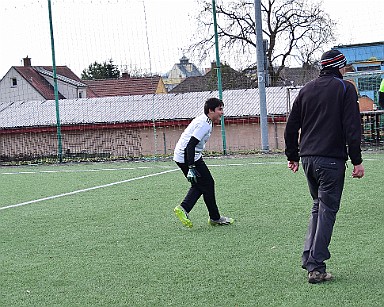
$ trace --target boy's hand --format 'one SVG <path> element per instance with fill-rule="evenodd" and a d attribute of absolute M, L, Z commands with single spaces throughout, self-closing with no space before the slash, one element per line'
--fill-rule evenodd
<path fill-rule="evenodd" d="M 187 175 L 187 180 L 191 183 L 197 183 L 197 177 L 200 177 L 200 175 L 196 169 L 195 165 L 191 165 L 190 167 L 189 165 L 189 169 Z"/>

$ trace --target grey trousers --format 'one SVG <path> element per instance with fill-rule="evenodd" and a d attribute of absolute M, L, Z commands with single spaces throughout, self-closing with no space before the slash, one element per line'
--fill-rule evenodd
<path fill-rule="evenodd" d="M 340 202 L 344 185 L 346 164 L 343 159 L 315 156 L 302 157 L 302 163 L 304 171 L 306 175 L 310 193 L 313 200 L 313 205 L 310 218 L 302 256 L 302 267 L 307 269 L 309 273 L 316 270 L 322 273 L 326 271 L 326 265 L 324 261 L 330 258 L 329 246 L 336 217 L 338 211 L 340 206 Z"/>

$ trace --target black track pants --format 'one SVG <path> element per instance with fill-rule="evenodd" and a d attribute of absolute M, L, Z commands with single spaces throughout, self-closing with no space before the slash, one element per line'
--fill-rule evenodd
<path fill-rule="evenodd" d="M 216 220 L 220 218 L 220 214 L 216 203 L 215 194 L 215 183 L 213 178 L 208 168 L 202 158 L 198 159 L 200 160 L 195 161 L 196 170 L 201 175 L 197 179 L 197 183 L 193 183 L 190 188 L 186 196 L 181 204 L 184 209 L 189 213 L 192 209 L 202 194 L 208 210 L 210 218 Z M 186 177 L 189 169 L 187 163 L 180 163 L 176 162 L 182 171 L 185 177 Z"/>

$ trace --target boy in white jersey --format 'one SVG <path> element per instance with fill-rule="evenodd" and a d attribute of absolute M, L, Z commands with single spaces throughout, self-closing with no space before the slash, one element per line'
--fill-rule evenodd
<path fill-rule="evenodd" d="M 193 120 L 183 132 L 174 150 L 174 160 L 180 168 L 187 180 L 192 184 L 186 196 L 180 205 L 175 207 L 174 212 L 184 226 L 189 227 L 193 226 L 192 222 L 189 218 L 189 213 L 192 209 L 202 194 L 209 213 L 209 218 L 208 222 L 212 225 L 226 225 L 231 224 L 235 221 L 231 218 L 221 216 L 216 203 L 214 185 L 214 180 L 202 157 L 202 152 L 212 132 L 213 122 L 218 122 L 223 114 L 223 103 L 220 99 L 214 98 L 210 98 L 205 102 L 204 109 L 204 113 Z"/>

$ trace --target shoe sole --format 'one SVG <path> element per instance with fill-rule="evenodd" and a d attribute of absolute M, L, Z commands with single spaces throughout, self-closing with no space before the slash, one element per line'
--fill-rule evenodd
<path fill-rule="evenodd" d="M 181 208 L 176 207 L 174 210 L 174 212 L 176 216 L 181 222 L 184 226 L 188 228 L 192 228 L 193 226 L 193 224 L 191 220 L 189 219 L 188 218 L 185 213 Z"/>
<path fill-rule="evenodd" d="M 321 280 L 315 279 L 309 279 L 308 282 L 312 284 L 315 284 L 324 282 L 331 281 L 331 279 L 319 279 Z"/>
<path fill-rule="evenodd" d="M 208 223 L 212 226 L 221 226 L 230 225 L 234 223 L 234 219 L 231 218 L 229 222 L 230 223 L 219 223 L 213 222 L 209 219 L 208 218 Z"/>

